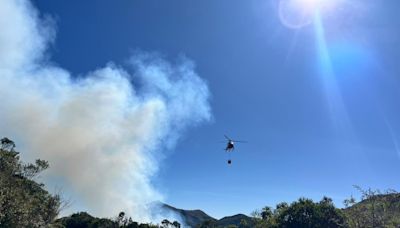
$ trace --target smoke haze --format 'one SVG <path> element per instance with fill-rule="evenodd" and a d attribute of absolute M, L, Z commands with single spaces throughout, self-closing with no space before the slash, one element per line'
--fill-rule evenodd
<path fill-rule="evenodd" d="M 1 101 L 0 116 L 0 136 L 6 136 L 15 141 L 24 158 L 31 159 L 41 158 L 49 161 L 50 169 L 45 177 L 46 183 L 55 183 L 65 190 L 67 195 L 73 196 L 74 205 L 95 215 L 109 217 L 125 211 L 139 221 L 148 221 L 152 219 L 150 213 L 146 210 L 149 203 L 162 199 L 162 194 L 153 187 L 151 181 L 157 171 L 164 150 L 172 147 L 184 129 L 210 119 L 209 92 L 207 85 L 195 72 L 193 62 L 185 58 L 181 58 L 178 64 L 171 64 L 157 55 L 143 52 L 137 53 L 129 59 L 129 66 L 124 68 L 114 63 L 109 63 L 78 78 L 71 75 L 67 69 L 63 69 L 50 62 L 47 51 L 49 44 L 55 40 L 55 27 L 50 19 L 42 19 L 36 9 L 27 0 L 1 0 L 0 5 L 0 97 Z"/>

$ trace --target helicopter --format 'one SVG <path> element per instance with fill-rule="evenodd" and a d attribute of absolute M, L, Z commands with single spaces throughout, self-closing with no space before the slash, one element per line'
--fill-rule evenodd
<path fill-rule="evenodd" d="M 225 139 L 226 137 L 227 143 L 225 150 L 226 152 L 230 152 L 234 150 L 235 149 L 235 145 L 233 144 L 238 143 L 247 143 L 247 141 L 235 140 L 230 138 L 226 135 L 224 135 Z M 232 163 L 231 159 L 228 159 L 228 164 L 231 164 Z"/>

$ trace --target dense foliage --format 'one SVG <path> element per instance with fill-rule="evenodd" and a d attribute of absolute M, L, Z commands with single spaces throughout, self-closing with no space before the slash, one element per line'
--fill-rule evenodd
<path fill-rule="evenodd" d="M 343 212 L 335 207 L 330 198 L 325 197 L 319 202 L 314 202 L 310 199 L 302 198 L 290 204 L 284 203 L 278 204 L 274 210 L 268 207 L 263 208 L 261 212 L 255 212 L 254 216 L 257 223 L 256 227 L 277 227 L 292 228 L 305 227 L 326 228 L 345 227 L 345 217 Z"/>
<path fill-rule="evenodd" d="M 53 222 L 59 212 L 61 201 L 58 195 L 53 196 L 46 191 L 43 184 L 38 183 L 33 180 L 39 173 L 49 167 L 48 162 L 41 160 L 36 160 L 35 164 L 23 164 L 19 159 L 19 153 L 14 150 L 15 144 L 7 138 L 1 139 L 0 160 L 0 227 L 43 227 Z"/>
<path fill-rule="evenodd" d="M 357 203 L 353 197 L 344 201 L 347 208 L 344 210 L 346 215 L 347 220 L 349 227 L 359 228 L 390 227 L 396 228 L 400 226 L 400 194 L 395 192 L 394 190 L 388 190 L 383 193 L 378 190 L 374 190 L 370 189 L 365 190 L 357 186 L 354 186 L 362 193 L 361 202 Z"/>
<path fill-rule="evenodd" d="M 132 221 L 132 219 L 126 217 L 124 212 L 121 212 L 115 219 L 97 218 L 92 216 L 85 212 L 79 212 L 81 213 L 76 213 L 68 217 L 63 217 L 65 218 L 58 219 L 54 225 L 55 227 L 78 228 L 180 228 L 181 224 L 177 221 L 171 222 L 165 218 L 160 224 L 153 224 L 139 223 Z"/>
<path fill-rule="evenodd" d="M 260 211 L 253 212 L 253 218 L 242 218 L 239 223 L 228 225 L 222 225 L 217 222 L 219 221 L 207 221 L 198 226 L 201 228 L 219 228 L 225 227 L 248 228 L 256 227 L 263 228 L 327 228 L 346 227 L 345 215 L 342 210 L 335 207 L 330 198 L 325 197 L 319 202 L 314 202 L 309 199 L 302 198 L 290 204 L 284 203 L 278 204 L 275 209 L 269 207 L 265 207 Z"/>
<path fill-rule="evenodd" d="M 152 224 L 140 224 L 131 220 L 130 218 L 126 218 L 124 213 L 122 211 L 115 219 L 97 218 L 92 216 L 85 212 L 79 212 L 81 213 L 76 213 L 70 216 L 58 219 L 54 225 L 55 227 L 78 228 L 149 228 L 170 227 L 174 227 L 171 222 L 171 226 L 167 226 L 165 225 L 161 226 Z M 175 227 L 180 227 L 179 222 L 174 222 L 174 224 L 179 224 L 179 226 Z"/>

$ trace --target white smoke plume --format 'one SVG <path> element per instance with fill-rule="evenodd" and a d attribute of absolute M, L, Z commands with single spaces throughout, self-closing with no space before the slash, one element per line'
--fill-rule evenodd
<path fill-rule="evenodd" d="M 185 128 L 210 119 L 209 92 L 206 83 L 195 73 L 193 63 L 184 58 L 177 64 L 171 64 L 154 54 L 140 53 L 130 58 L 130 66 L 125 69 L 113 63 L 109 63 L 104 67 L 93 70 L 83 77 L 76 78 L 67 71 L 49 61 L 47 50 L 49 44 L 55 40 L 55 30 L 50 20 L 44 20 L 28 0 L 0 0 L 0 6 L 0 137 L 8 136 L 17 143 L 18 150 L 22 152 L 22 157 L 30 159 L 41 158 L 49 161 L 50 169 L 45 180 L 56 183 L 74 197 L 73 201 L 82 209 L 97 216 L 111 217 L 123 210 L 140 222 L 152 220 L 145 208 L 150 203 L 162 199 L 162 195 L 152 186 L 151 179 L 156 173 L 166 145 L 170 148 Z"/>

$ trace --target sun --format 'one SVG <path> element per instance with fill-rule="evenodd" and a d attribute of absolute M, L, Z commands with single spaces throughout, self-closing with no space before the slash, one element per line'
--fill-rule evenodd
<path fill-rule="evenodd" d="M 312 8 L 316 8 L 322 5 L 323 4 L 325 4 L 330 1 L 328 0 L 295 0 L 300 4 L 306 6 L 304 7 Z"/>
<path fill-rule="evenodd" d="M 335 9 L 341 0 L 279 0 L 279 16 L 282 23 L 286 26 L 290 28 L 300 28 L 305 26 L 311 24 L 314 17 L 317 13 L 325 14 L 330 12 Z"/>
<path fill-rule="evenodd" d="M 299 4 L 304 5 L 305 8 L 309 10 L 315 11 L 318 10 L 324 12 L 330 11 L 336 8 L 336 6 L 342 1 L 340 0 L 295 0 L 299 2 Z"/>

